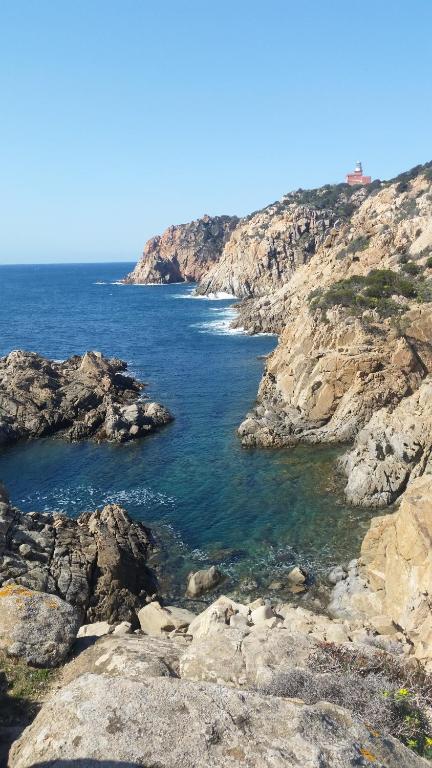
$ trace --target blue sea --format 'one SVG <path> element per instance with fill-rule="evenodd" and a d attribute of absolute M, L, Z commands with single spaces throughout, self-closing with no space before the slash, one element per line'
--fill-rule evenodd
<path fill-rule="evenodd" d="M 342 495 L 343 481 L 334 467 L 340 448 L 308 446 L 275 450 L 242 448 L 235 431 L 254 402 L 266 356 L 276 347 L 276 337 L 261 335 L 253 337 L 228 329 L 234 313 L 234 300 L 193 298 L 193 285 L 147 286 L 122 285 L 118 281 L 134 266 L 130 263 L 80 265 L 0 266 L 0 355 L 21 347 L 58 360 L 93 349 L 127 360 L 130 372 L 148 384 L 147 393 L 170 408 L 176 420 L 156 435 L 125 445 L 65 442 L 54 438 L 17 444 L 0 452 L 0 477 L 9 489 L 13 502 L 24 510 L 58 510 L 74 516 L 113 501 L 124 506 L 130 515 L 149 524 L 159 539 L 166 572 L 171 575 L 170 589 L 182 593 L 186 573 L 192 568 L 218 562 L 229 575 L 233 586 L 243 578 L 254 578 L 262 587 L 296 562 L 310 567 L 315 574 L 356 555 L 371 512 L 346 506 Z"/>

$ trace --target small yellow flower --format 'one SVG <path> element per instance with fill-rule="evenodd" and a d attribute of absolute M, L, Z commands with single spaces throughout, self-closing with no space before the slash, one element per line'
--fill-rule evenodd
<path fill-rule="evenodd" d="M 432 746 L 432 738 L 430 737 L 426 737 L 425 741 L 425 745 L 429 747 L 430 746 Z"/>
<path fill-rule="evenodd" d="M 405 688 L 402 688 L 398 690 L 398 695 L 404 697 L 411 695 L 409 690 Z"/>

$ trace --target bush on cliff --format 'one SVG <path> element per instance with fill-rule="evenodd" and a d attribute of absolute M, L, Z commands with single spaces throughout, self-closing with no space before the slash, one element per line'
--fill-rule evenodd
<path fill-rule="evenodd" d="M 270 682 L 260 688 L 261 693 L 281 697 L 298 698 L 311 705 L 321 701 L 327 701 L 346 708 L 376 731 L 389 733 L 425 758 L 432 759 L 432 746 L 430 714 L 432 699 L 432 681 L 419 668 L 409 674 L 397 660 L 385 653 L 366 654 L 329 643 L 322 643 L 322 647 L 309 658 L 309 669 L 287 669 L 274 675 Z"/>
<path fill-rule="evenodd" d="M 411 275 L 403 275 L 388 269 L 371 270 L 366 276 L 354 275 L 349 278 L 338 281 L 325 290 L 317 289 L 309 295 L 310 310 L 321 309 L 325 311 L 335 306 L 347 307 L 353 315 L 360 315 L 366 310 L 371 309 L 376 310 L 381 317 L 387 317 L 403 313 L 408 308 L 404 304 L 394 300 L 394 296 L 410 299 L 415 299 L 421 302 L 432 300 L 432 288 L 429 283 L 415 278 Z"/>

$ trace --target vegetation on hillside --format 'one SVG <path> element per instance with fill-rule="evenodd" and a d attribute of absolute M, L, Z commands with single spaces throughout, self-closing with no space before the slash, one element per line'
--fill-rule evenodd
<path fill-rule="evenodd" d="M 432 301 L 432 284 L 415 270 L 407 269 L 408 265 L 414 262 L 408 262 L 405 266 L 405 274 L 387 269 L 377 269 L 370 271 L 366 276 L 354 275 L 350 277 L 336 282 L 327 289 L 318 288 L 309 294 L 309 301 L 311 310 L 321 309 L 325 311 L 335 306 L 345 307 L 354 315 L 360 315 L 366 310 L 376 310 L 381 317 L 387 317 L 403 313 L 408 308 L 401 299 L 409 299 L 421 302 Z"/>

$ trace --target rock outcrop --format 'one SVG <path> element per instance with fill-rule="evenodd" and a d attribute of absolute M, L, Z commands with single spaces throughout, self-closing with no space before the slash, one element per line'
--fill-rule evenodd
<path fill-rule="evenodd" d="M 413 394 L 401 400 L 394 409 L 388 407 L 377 410 L 356 438 L 353 449 L 346 454 L 341 463 L 348 478 L 346 493 L 348 500 L 354 504 L 380 507 L 393 503 L 405 490 L 415 478 L 425 473 L 432 474 L 432 381 L 429 375 Z"/>
<path fill-rule="evenodd" d="M 307 768 L 320 768 L 324 763 L 333 768 L 364 763 L 363 758 L 389 768 L 412 768 L 426 764 L 393 739 L 376 735 L 342 708 L 325 703 L 308 706 L 299 701 L 239 692 L 223 688 L 164 678 L 133 680 L 126 678 L 84 675 L 61 690 L 49 701 L 12 749 L 10 768 L 29 768 L 40 762 L 55 761 L 67 756 L 68 760 L 85 760 L 87 766 L 95 765 L 98 760 L 138 765 L 157 765 L 161 768 L 206 768 L 210 765 L 223 768 L 242 763 L 254 768 L 273 765 Z M 84 727 L 90 711 L 92 718 L 91 726 Z"/>
<path fill-rule="evenodd" d="M 414 651 L 415 656 L 432 671 L 432 479 L 429 474 L 412 481 L 402 499 L 399 510 L 395 513 L 373 519 L 363 542 L 359 561 L 351 564 L 348 578 L 338 583 L 334 590 L 330 610 L 334 615 L 352 620 L 370 621 L 377 626 L 385 626 L 403 632 Z"/>
<path fill-rule="evenodd" d="M 63 362 L 51 361 L 34 353 L 17 350 L 0 359 L 0 445 L 27 438 L 35 438 L 59 433 L 71 441 L 92 438 L 122 442 L 143 436 L 172 420 L 170 413 L 162 405 L 144 400 L 142 394 L 143 384 L 124 374 L 127 364 L 117 359 L 108 359 L 97 352 L 88 352 L 81 357 L 75 356 Z"/>
<path fill-rule="evenodd" d="M 162 283 L 193 282 L 200 281 L 209 268 L 219 259 L 225 244 L 229 239 L 239 220 L 234 216 L 206 216 L 190 223 L 170 227 L 161 235 L 150 239 L 146 244 L 141 258 L 132 272 L 125 278 L 124 283 Z"/>
<path fill-rule="evenodd" d="M 75 520 L 60 514 L 29 513 L 24 514 L 3 500 L 0 504 L 0 585 L 16 584 L 29 589 L 56 595 L 77 609 L 82 623 L 103 620 L 111 622 L 130 621 L 137 625 L 136 613 L 145 603 L 145 597 L 157 592 L 157 582 L 147 563 L 152 546 L 151 532 L 142 524 L 131 520 L 123 508 L 110 504 L 100 511 L 83 514 Z"/>
<path fill-rule="evenodd" d="M 334 621 L 288 605 L 276 606 L 272 623 L 255 613 L 268 605 L 259 600 L 247 607 L 222 596 L 195 620 L 195 629 L 185 636 L 153 637 L 144 635 L 104 636 L 69 662 L 63 670 L 55 691 L 42 707 L 35 720 L 12 747 L 9 768 L 24 768 L 65 758 L 90 766 L 104 760 L 136 765 L 181 766 L 231 766 L 236 764 L 319 768 L 324 764 L 332 768 L 374 763 L 392 768 L 411 768 L 428 764 L 392 736 L 403 727 L 403 716 L 394 711 L 391 698 L 404 674 L 404 663 L 396 664 L 387 652 L 353 639 L 357 629 L 346 621 Z M 242 616 L 248 624 L 242 631 L 233 622 L 234 616 Z M 379 670 L 392 668 L 392 679 L 386 677 Z M 352 672 L 346 672 L 347 663 L 352 665 Z"/>

